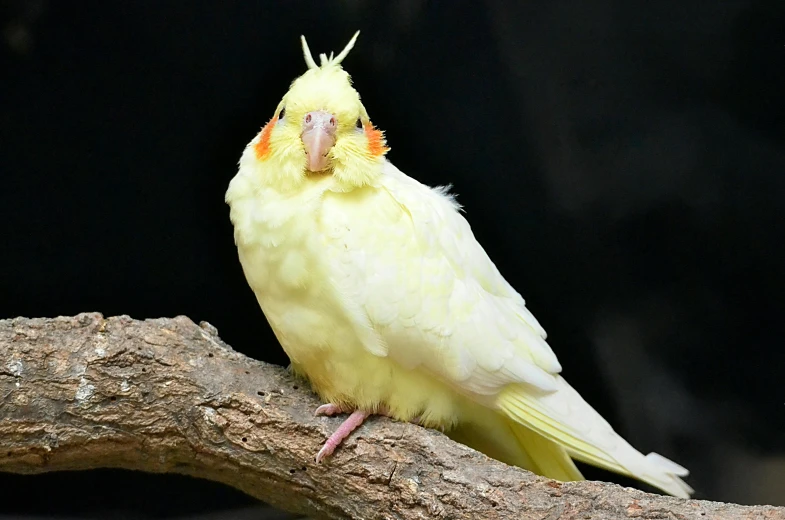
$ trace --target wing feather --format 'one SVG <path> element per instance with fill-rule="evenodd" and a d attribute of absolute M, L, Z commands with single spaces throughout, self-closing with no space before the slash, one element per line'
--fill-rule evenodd
<path fill-rule="evenodd" d="M 614 430 L 559 374 L 562 368 L 546 340 L 546 333 L 526 307 L 523 299 L 505 280 L 474 237 L 469 225 L 445 190 L 427 188 L 387 163 L 382 185 L 340 194 L 325 194 L 321 215 L 328 273 L 368 340 L 367 349 L 375 355 L 387 356 L 408 369 L 423 369 L 462 393 L 488 403 L 521 426 L 516 434 L 532 449 L 530 456 L 541 455 L 533 462 L 544 471 L 567 478 L 581 478 L 569 456 L 614 471 L 632 475 L 677 496 L 688 496 L 692 489 L 678 477 L 686 475 L 686 469 L 656 454 L 643 455 L 621 438 Z"/>
<path fill-rule="evenodd" d="M 474 237 L 470 227 L 445 189 L 432 189 L 406 176 L 387 162 L 382 186 L 357 190 L 351 193 L 326 193 L 322 207 L 321 222 L 328 270 L 336 287 L 346 301 L 358 306 L 368 323 L 381 338 L 385 351 L 380 350 L 378 340 L 368 349 L 377 355 L 385 355 L 408 368 L 422 367 L 464 393 L 485 396 L 496 395 L 508 383 L 524 383 L 534 391 L 549 392 L 557 389 L 555 376 L 562 368 L 545 340 L 545 332 L 525 306 L 524 300 L 506 281 Z"/>

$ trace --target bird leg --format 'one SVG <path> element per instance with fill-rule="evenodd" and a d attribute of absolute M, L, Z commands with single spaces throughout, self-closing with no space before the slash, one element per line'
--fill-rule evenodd
<path fill-rule="evenodd" d="M 371 415 L 379 415 L 393 418 L 389 413 L 386 407 L 382 407 L 374 413 L 348 408 L 332 403 L 328 403 L 320 406 L 315 410 L 314 415 L 319 416 L 333 416 L 344 413 L 351 414 L 328 439 L 316 456 L 316 462 L 320 463 L 324 458 L 329 457 L 342 442 Z M 408 422 L 419 425 L 421 418 L 418 416 Z"/>
<path fill-rule="evenodd" d="M 351 414 L 326 441 L 316 456 L 316 462 L 319 463 L 326 457 L 330 456 L 334 451 L 355 429 L 359 427 L 371 413 L 359 410 L 355 410 Z M 316 415 L 326 415 L 331 416 L 343 412 L 340 406 L 330 403 L 319 407 L 315 412 Z"/>

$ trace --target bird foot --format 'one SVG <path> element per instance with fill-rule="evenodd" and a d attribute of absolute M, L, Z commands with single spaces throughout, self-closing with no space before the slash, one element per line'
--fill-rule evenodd
<path fill-rule="evenodd" d="M 329 416 L 331 417 L 343 413 L 350 413 L 353 411 L 332 403 L 328 403 L 320 406 L 314 411 L 314 416 Z"/>
<path fill-rule="evenodd" d="M 316 456 L 316 462 L 319 463 L 325 458 L 330 456 L 355 429 L 362 425 L 365 420 L 371 415 L 377 415 L 391 417 L 386 408 L 381 408 L 374 413 L 353 409 L 333 403 L 329 403 L 319 406 L 314 412 L 314 416 L 333 416 L 345 413 L 351 414 L 349 416 L 327 440 Z M 408 422 L 420 425 L 421 418 L 419 416 Z"/>
<path fill-rule="evenodd" d="M 320 463 L 325 457 L 329 457 L 335 450 L 355 429 L 359 427 L 371 413 L 359 410 L 355 410 L 351 414 L 326 441 L 316 456 L 316 464 Z M 319 406 L 314 414 L 319 415 L 335 415 L 344 411 L 339 406 L 332 404 Z"/>

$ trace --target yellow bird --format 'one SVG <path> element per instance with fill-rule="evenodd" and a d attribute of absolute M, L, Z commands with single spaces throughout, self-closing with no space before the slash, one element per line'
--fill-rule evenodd
<path fill-rule="evenodd" d="M 574 459 L 637 478 L 675 496 L 688 497 L 693 490 L 680 478 L 689 474 L 685 468 L 655 453 L 644 455 L 626 442 L 562 377 L 560 363 L 546 341 L 546 333 L 526 307 L 521 295 L 504 279 L 473 234 L 448 189 L 427 187 L 397 169 L 385 156 L 388 149 L 382 132 L 373 126 L 342 62 L 354 45 L 358 32 L 338 56 L 321 54 L 318 65 L 301 36 L 307 71 L 294 81 L 270 120 L 245 148 L 226 195 L 240 259 L 245 276 L 295 372 L 305 376 L 325 403 L 316 414 L 351 414 L 318 452 L 317 462 L 327 456 L 372 413 L 446 430 L 452 437 L 502 461 L 562 481 L 583 480 Z"/>

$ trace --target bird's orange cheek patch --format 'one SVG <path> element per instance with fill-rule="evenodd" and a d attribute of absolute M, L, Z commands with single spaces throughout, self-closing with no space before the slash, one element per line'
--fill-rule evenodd
<path fill-rule="evenodd" d="M 272 131 L 278 118 L 275 115 L 263 128 L 261 131 L 259 140 L 255 146 L 256 155 L 259 160 L 263 159 L 270 153 L 270 139 Z"/>
<path fill-rule="evenodd" d="M 390 149 L 386 146 L 382 131 L 377 129 L 369 122 L 364 124 L 364 130 L 368 143 L 368 148 L 371 155 L 376 156 L 380 156 Z"/>

